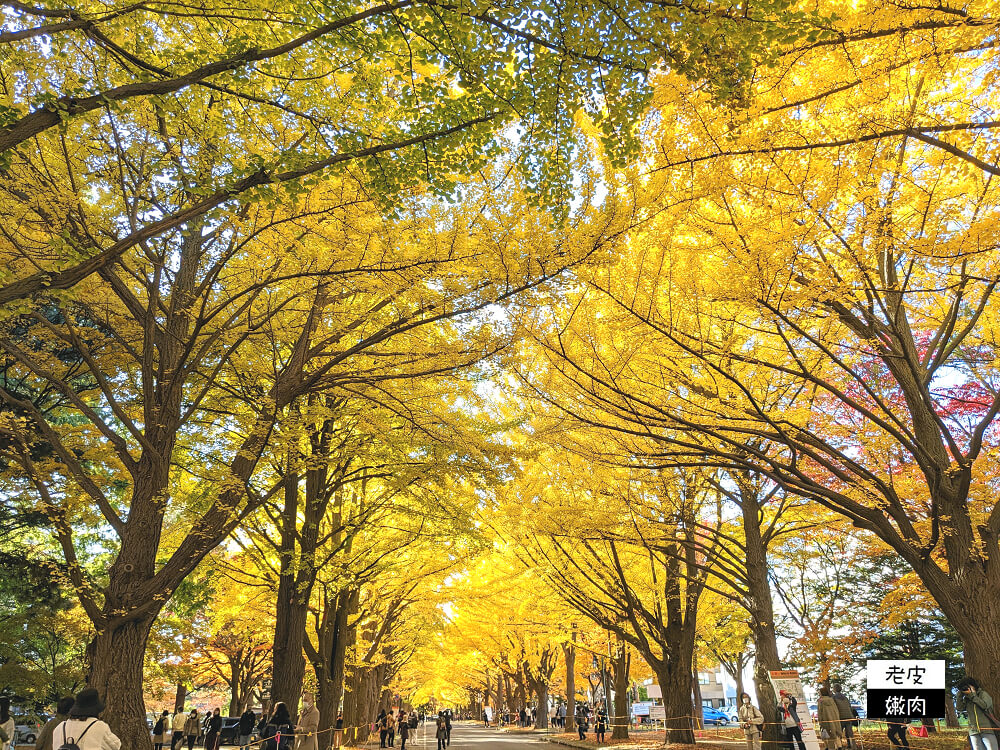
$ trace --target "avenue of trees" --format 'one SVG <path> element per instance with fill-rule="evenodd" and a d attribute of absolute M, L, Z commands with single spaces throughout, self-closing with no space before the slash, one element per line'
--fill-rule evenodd
<path fill-rule="evenodd" d="M 107 720 L 128 748 L 149 746 L 145 717 L 151 703 L 183 705 L 188 690 L 215 691 L 233 713 L 267 698 L 295 703 L 304 684 L 315 690 L 324 729 L 343 707 L 350 743 L 364 740 L 370 718 L 398 695 L 409 701 L 513 708 L 615 687 L 619 717 L 631 679 L 653 676 L 663 689 L 670 741 L 689 742 L 698 668 L 720 663 L 739 680 L 750 662 L 762 711 L 774 718 L 767 671 L 794 662 L 817 681 L 854 678 L 867 655 L 946 657 L 1000 695 L 1000 478 L 999 214 L 998 19 L 985 0 L 954 6 L 823 0 L 807 13 L 796 4 L 397 1 L 376 5 L 253 2 L 232 6 L 0 1 L 0 663 L 1 686 L 20 700 L 45 702 L 88 685 L 103 693 Z"/>

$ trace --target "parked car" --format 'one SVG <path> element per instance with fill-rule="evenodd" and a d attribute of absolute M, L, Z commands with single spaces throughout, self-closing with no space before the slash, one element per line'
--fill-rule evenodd
<path fill-rule="evenodd" d="M 13 715 L 15 722 L 15 744 L 25 744 L 34 745 L 36 739 L 42 728 L 50 717 L 46 715 L 26 714 L 22 715 Z"/>
<path fill-rule="evenodd" d="M 234 745 L 238 744 L 239 721 L 240 717 L 223 717 L 222 726 L 220 733 L 220 745 Z"/>
<path fill-rule="evenodd" d="M 730 719 L 723 710 L 707 706 L 702 706 L 702 716 L 703 724 L 707 725 L 712 724 L 720 726 L 725 726 L 730 723 Z"/>
<path fill-rule="evenodd" d="M 728 704 L 720 709 L 727 717 L 731 723 L 738 723 L 738 706 L 735 704 Z"/>

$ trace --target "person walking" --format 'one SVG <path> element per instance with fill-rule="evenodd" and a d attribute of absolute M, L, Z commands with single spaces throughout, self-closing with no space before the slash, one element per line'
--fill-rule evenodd
<path fill-rule="evenodd" d="M 176 750 L 183 745 L 184 729 L 187 717 L 182 706 L 180 706 L 171 717 L 171 729 L 172 733 L 171 746 L 171 750 Z"/>
<path fill-rule="evenodd" d="M 279 702 L 274 705 L 273 711 L 261 733 L 261 750 L 291 750 L 293 745 L 294 731 L 290 713 L 285 703 Z"/>
<path fill-rule="evenodd" d="M 446 709 L 445 714 L 446 742 L 446 746 L 450 746 L 450 742 L 452 727 L 452 713 L 451 709 Z"/>
<path fill-rule="evenodd" d="M 73 696 L 65 696 L 58 701 L 56 709 L 56 715 L 44 725 L 35 742 L 35 750 L 53 750 L 54 746 L 53 737 L 53 733 L 56 726 L 67 719 L 75 700 Z"/>
<path fill-rule="evenodd" d="M 797 699 L 786 691 L 781 689 L 777 708 L 779 720 L 785 737 L 785 743 L 787 748 L 806 750 L 801 731 L 801 723 L 797 713 Z"/>
<path fill-rule="evenodd" d="M 743 692 L 740 697 L 740 703 L 737 713 L 737 718 L 743 731 L 747 746 L 747 750 L 761 750 L 761 739 L 764 722 L 764 716 L 757 707 L 753 705 L 751 698 L 748 693 Z"/>
<path fill-rule="evenodd" d="M 968 711 L 968 724 L 969 740 L 972 750 L 998 750 L 998 732 L 1000 728 L 995 715 L 993 699 L 987 691 L 981 688 L 979 682 L 974 678 L 966 677 L 957 684 L 956 708 L 960 711 Z"/>
<path fill-rule="evenodd" d="M 400 718 L 398 722 L 399 734 L 401 741 L 400 750 L 406 750 L 406 744 L 410 731 L 409 721 L 408 723 L 405 712 L 401 712 Z"/>
<path fill-rule="evenodd" d="M 10 714 L 10 699 L 5 696 L 0 698 L 0 747 L 3 750 L 9 750 L 14 746 L 16 729 L 15 723 Z"/>
<path fill-rule="evenodd" d="M 396 732 L 397 721 L 394 713 L 390 710 L 386 717 L 387 741 L 389 748 L 394 747 L 394 743 Z"/>
<path fill-rule="evenodd" d="M 168 730 L 169 718 L 169 712 L 164 710 L 155 724 L 153 728 L 153 736 L 154 750 L 162 750 L 166 742 L 166 735 Z"/>
<path fill-rule="evenodd" d="M 53 743 L 59 746 L 73 742 L 82 750 L 120 750 L 121 742 L 108 725 L 99 718 L 105 707 L 96 689 L 88 688 L 78 693 L 69 712 L 69 717 L 53 730 Z"/>
<path fill-rule="evenodd" d="M 851 704 L 849 699 L 843 692 L 842 684 L 836 682 L 833 686 L 832 696 L 837 706 L 841 724 L 841 729 L 845 742 L 845 746 L 850 750 L 854 750 L 854 728 L 857 717 L 856 711 Z"/>
<path fill-rule="evenodd" d="M 199 721 L 199 717 L 197 709 L 192 709 L 184 724 L 183 731 L 188 750 L 193 750 L 195 744 L 200 730 Z"/>
<path fill-rule="evenodd" d="M 445 719 L 443 716 L 439 715 L 437 721 L 435 734 L 437 741 L 437 750 L 445 750 L 447 739 L 447 731 Z"/>
<path fill-rule="evenodd" d="M 578 707 L 576 721 L 578 730 L 579 740 L 586 740 L 586 733 L 588 730 L 588 719 L 586 707 L 582 705 Z"/>
<path fill-rule="evenodd" d="M 820 726 L 820 737 L 824 741 L 826 750 L 837 750 L 840 746 L 843 735 L 841 727 L 840 712 L 835 701 L 832 696 L 830 688 L 824 685 L 820 688 L 817 703 L 817 716 Z"/>
<path fill-rule="evenodd" d="M 891 748 L 897 749 L 902 748 L 909 748 L 907 733 L 909 722 L 896 721 L 898 722 L 887 721 L 888 730 L 887 735 Z"/>
<path fill-rule="evenodd" d="M 245 750 L 249 748 L 251 744 L 256 718 L 254 711 L 248 706 L 240 717 L 237 730 L 239 746 Z"/>
<path fill-rule="evenodd" d="M 302 695 L 302 708 L 295 728 L 296 734 L 296 750 L 318 750 L 318 738 L 317 734 L 321 715 L 315 705 L 315 698 L 313 692 L 305 691 Z"/>
<path fill-rule="evenodd" d="M 222 726 L 221 708 L 216 707 L 208 719 L 205 735 L 204 746 L 205 750 L 218 750 L 220 741 L 220 737 Z"/>

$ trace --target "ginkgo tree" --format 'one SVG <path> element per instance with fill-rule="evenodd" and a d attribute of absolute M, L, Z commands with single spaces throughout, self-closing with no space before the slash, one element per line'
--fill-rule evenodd
<path fill-rule="evenodd" d="M 647 460 L 743 471 L 767 477 L 788 492 L 812 499 L 880 538 L 912 567 L 964 640 L 968 671 L 995 690 L 1000 683 L 999 600 L 981 593 L 996 590 L 1000 511 L 992 496 L 1000 398 L 995 370 L 997 204 L 995 119 L 982 114 L 996 112 L 994 25 L 985 4 L 970 4 L 959 19 L 946 8 L 904 8 L 878 3 L 827 5 L 837 16 L 837 39 L 792 45 L 773 70 L 763 70 L 746 112 L 730 112 L 678 77 L 663 76 L 653 103 L 658 115 L 645 162 L 619 174 L 619 191 L 657 198 L 647 225 L 630 236 L 629 250 L 614 266 L 584 275 L 548 351 L 565 379 L 577 387 L 577 401 L 565 406 L 624 433 L 655 442 Z M 583 312 L 595 306 L 606 312 L 600 319 Z M 956 90 L 962 78 L 977 83 Z"/>

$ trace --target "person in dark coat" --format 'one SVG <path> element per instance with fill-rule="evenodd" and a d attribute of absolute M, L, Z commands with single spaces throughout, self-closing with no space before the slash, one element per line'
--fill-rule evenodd
<path fill-rule="evenodd" d="M 75 700 L 74 696 L 65 696 L 59 700 L 56 710 L 56 716 L 48 721 L 43 727 L 36 740 L 35 745 L 35 750 L 53 750 L 53 732 L 56 726 L 67 719 Z"/>
<path fill-rule="evenodd" d="M 842 684 L 837 683 L 833 685 L 833 691 L 832 696 L 837 706 L 841 724 L 842 733 L 846 740 L 848 750 L 854 750 L 854 726 L 857 719 L 857 714 L 850 702 L 850 700 L 843 692 Z"/>
<path fill-rule="evenodd" d="M 261 733 L 262 744 L 260 746 L 261 750 L 292 750 L 294 738 L 294 729 L 289 711 L 285 703 L 279 702 L 274 705 L 273 711 Z"/>
<path fill-rule="evenodd" d="M 221 710 L 217 707 L 213 712 L 208 721 L 207 726 L 204 744 L 205 750 L 218 750 L 220 742 L 220 737 L 222 726 Z"/>
<path fill-rule="evenodd" d="M 398 731 L 401 741 L 400 750 L 406 750 L 406 743 L 410 733 L 410 725 L 406 717 L 405 712 L 401 712 L 400 718 L 398 722 Z"/>
<path fill-rule="evenodd" d="M 452 727 L 452 714 L 451 709 L 447 709 L 445 712 L 446 741 L 446 746 L 450 746 L 450 738 Z"/>
<path fill-rule="evenodd" d="M 445 750 L 446 747 L 447 733 L 445 718 L 439 714 L 437 721 L 435 734 L 437 741 L 437 750 Z"/>
<path fill-rule="evenodd" d="M 387 748 L 388 730 L 388 724 L 386 711 L 382 708 L 377 716 L 376 725 L 379 733 L 380 743 L 380 748 Z"/>
<path fill-rule="evenodd" d="M 256 720 L 255 712 L 248 706 L 240 717 L 237 731 L 238 735 L 238 742 L 241 748 L 249 748 Z"/>
<path fill-rule="evenodd" d="M 598 743 L 605 743 L 605 735 L 607 728 L 608 720 L 605 708 L 602 705 L 598 710 L 595 719 L 595 738 Z"/>

